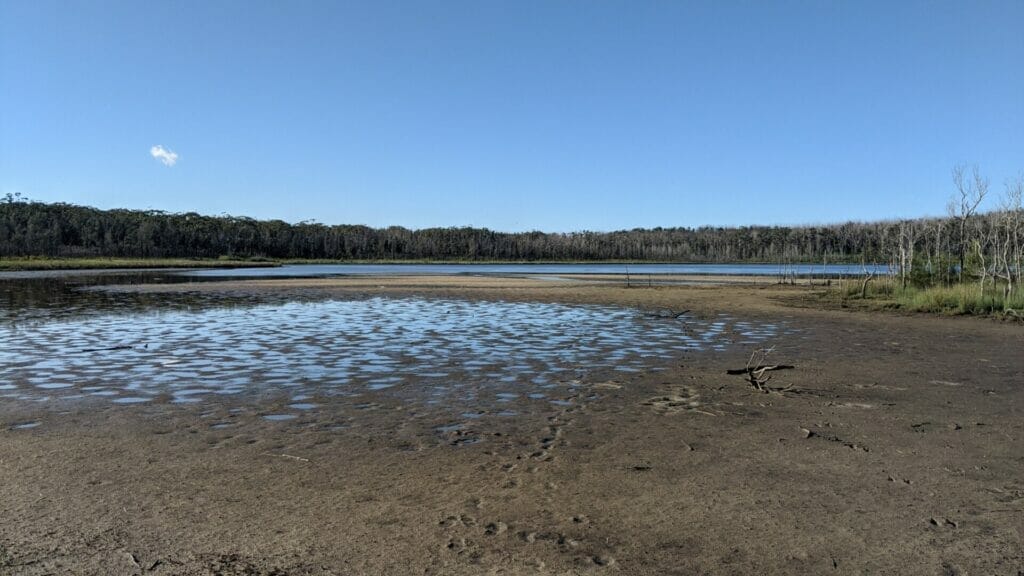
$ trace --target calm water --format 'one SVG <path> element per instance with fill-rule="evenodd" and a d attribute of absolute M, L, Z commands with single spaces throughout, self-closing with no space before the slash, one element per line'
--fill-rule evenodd
<path fill-rule="evenodd" d="M 180 274 L 195 277 L 300 277 L 346 275 L 503 275 L 622 274 L 647 275 L 690 274 L 719 275 L 778 275 L 782 272 L 799 275 L 857 276 L 864 272 L 860 265 L 837 264 L 823 265 L 803 264 L 781 267 L 777 264 L 631 264 L 627 266 L 622 264 L 347 264 L 343 265 L 291 265 L 273 268 L 218 269 L 187 271 Z M 868 270 L 878 274 L 887 274 L 887 267 L 880 265 L 869 265 Z"/>
<path fill-rule="evenodd" d="M 90 288 L 103 285 L 126 284 L 178 283 L 193 281 L 208 281 L 213 279 L 191 279 L 166 271 L 84 271 L 72 273 L 34 272 L 0 273 L 0 324 L 25 324 L 33 322 L 45 322 L 63 319 L 170 310 L 195 310 L 210 307 L 252 306 L 268 299 L 214 296 L 199 296 L 192 294 L 148 294 L 114 293 Z"/>

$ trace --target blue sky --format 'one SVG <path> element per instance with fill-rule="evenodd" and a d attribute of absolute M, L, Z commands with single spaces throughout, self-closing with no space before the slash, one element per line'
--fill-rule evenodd
<path fill-rule="evenodd" d="M 811 223 L 941 214 L 952 191 L 950 169 L 959 162 L 977 163 L 999 193 L 1004 180 L 1024 170 L 1024 2 L 708 1 L 535 1 L 439 0 L 343 2 L 207 1 L 88 2 L 0 0 L 0 194 L 18 191 L 33 199 L 93 205 L 386 226 L 484 226 L 501 230 L 613 230 L 633 227 Z"/>

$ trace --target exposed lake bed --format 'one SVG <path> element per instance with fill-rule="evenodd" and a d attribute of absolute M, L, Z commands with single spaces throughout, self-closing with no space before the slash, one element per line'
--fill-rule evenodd
<path fill-rule="evenodd" d="M 934 574 L 947 570 L 1013 575 L 1024 562 L 1024 464 L 1019 453 L 1023 338 L 1019 327 L 989 321 L 822 311 L 785 305 L 806 289 L 765 285 L 629 287 L 591 282 L 469 277 L 372 278 L 125 284 L 90 297 L 137 302 L 174 302 L 159 310 L 121 305 L 116 313 L 76 312 L 51 321 L 39 317 L 5 336 L 0 440 L 3 486 L 0 564 L 30 575 L 83 567 L 86 573 L 231 573 L 535 573 L 841 573 L 886 572 Z M 765 394 L 724 370 L 743 366 L 753 349 L 766 346 L 793 369 L 774 377 L 784 392 Z"/>

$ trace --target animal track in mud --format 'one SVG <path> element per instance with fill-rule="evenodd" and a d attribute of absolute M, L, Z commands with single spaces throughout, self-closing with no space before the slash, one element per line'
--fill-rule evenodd
<path fill-rule="evenodd" d="M 925 421 L 910 425 L 912 430 L 917 433 L 926 433 L 942 431 L 958 431 L 963 429 L 963 426 L 958 423 L 952 422 L 945 423 Z"/>
<path fill-rule="evenodd" d="M 1002 488 L 998 487 L 990 488 L 986 489 L 994 495 L 994 501 L 1001 504 L 1015 505 L 1024 503 L 1024 486 L 1012 485 L 1008 485 Z"/>
<path fill-rule="evenodd" d="M 572 420 L 564 421 L 558 416 L 549 417 L 549 424 L 546 429 L 546 431 L 538 441 L 538 449 L 529 454 L 529 458 L 542 461 L 549 461 L 553 459 L 552 450 L 561 440 L 563 436 L 563 427 L 572 422 Z"/>
<path fill-rule="evenodd" d="M 955 529 L 960 527 L 960 523 L 956 521 L 947 518 L 937 517 L 933 517 L 928 520 L 929 525 L 933 527 L 940 528 L 951 528 Z"/>
<path fill-rule="evenodd" d="M 577 566 L 585 565 L 594 568 L 604 568 L 615 564 L 615 560 L 606 550 L 593 548 L 562 532 L 553 530 L 543 531 L 520 530 L 498 519 L 482 520 L 471 514 L 449 514 L 437 523 L 444 534 L 442 551 L 455 556 L 461 562 L 478 562 L 500 543 L 501 549 L 517 539 L 528 544 L 545 543 L 560 554 L 571 555 L 568 561 Z M 538 431 L 533 441 L 527 444 L 527 450 L 516 456 L 515 461 L 495 462 L 491 467 L 504 473 L 504 488 L 517 488 L 522 486 L 523 475 L 536 473 L 539 467 L 553 461 L 555 449 L 568 443 L 565 438 L 566 427 L 572 425 L 575 419 L 574 414 L 587 409 L 578 403 L 586 385 L 574 380 L 568 383 L 573 391 L 561 403 L 553 404 L 559 408 L 547 417 L 542 429 Z M 472 438 L 476 433 L 460 422 L 436 427 L 434 431 L 452 445 L 462 438 Z M 569 520 L 574 526 L 581 527 L 589 524 L 590 520 L 585 514 L 575 514 Z M 536 558 L 523 558 L 527 566 L 544 567 L 545 563 Z"/>
<path fill-rule="evenodd" d="M 700 399 L 700 395 L 693 387 L 682 385 L 669 385 L 667 394 L 653 397 L 643 402 L 643 405 L 652 407 L 657 412 L 665 414 L 692 411 L 709 414 L 712 413 L 701 409 L 703 405 Z"/>
<path fill-rule="evenodd" d="M 572 424 L 574 420 L 568 416 L 573 413 L 584 409 L 575 402 L 579 399 L 581 393 L 578 389 L 566 397 L 566 401 L 557 412 L 547 418 L 547 426 L 538 439 L 536 449 L 528 454 L 518 456 L 517 460 L 526 458 L 545 462 L 553 460 L 553 450 L 558 446 L 564 446 L 568 442 L 563 438 L 565 427 Z M 573 382 L 578 386 L 580 382 Z"/>
<path fill-rule="evenodd" d="M 888 474 L 886 479 L 890 482 L 898 485 L 909 486 L 913 484 L 913 481 L 909 479 L 900 477 L 894 474 Z"/>
<path fill-rule="evenodd" d="M 476 518 L 470 515 L 464 514 L 459 515 L 450 515 L 439 522 L 439 526 L 445 529 L 450 529 L 458 527 L 475 527 L 477 524 Z"/>
<path fill-rule="evenodd" d="M 595 548 L 585 541 L 578 539 L 558 530 L 532 530 L 524 529 L 516 530 L 511 526 L 499 520 L 494 520 L 483 525 L 474 517 L 462 513 L 462 515 L 450 515 L 438 523 L 450 535 L 443 546 L 444 550 L 473 562 L 484 555 L 489 542 L 500 542 L 503 549 L 516 540 L 528 546 L 545 545 L 560 554 L 571 555 L 573 564 L 605 568 L 617 563 L 609 550 Z M 574 525 L 584 525 L 589 523 L 589 519 L 583 515 L 577 515 L 570 518 Z M 539 559 L 527 560 L 536 565 Z"/>
<path fill-rule="evenodd" d="M 440 438 L 447 444 L 451 446 L 462 446 L 474 444 L 482 441 L 479 433 L 472 429 L 466 428 L 463 423 L 454 424 L 436 427 L 435 431 Z"/>
<path fill-rule="evenodd" d="M 846 447 L 857 451 L 870 452 L 868 447 L 855 443 L 847 441 L 833 434 L 822 431 L 817 431 L 806 428 L 801 428 L 801 431 L 805 439 L 819 438 L 827 441 L 841 444 Z"/>
<path fill-rule="evenodd" d="M 615 564 L 617 560 L 606 550 L 591 550 L 586 542 L 575 539 L 564 533 L 557 531 L 538 531 L 520 530 L 516 534 L 521 541 L 528 544 L 545 543 L 552 546 L 562 554 L 578 554 L 574 560 L 574 564 L 594 565 L 600 567 L 607 567 Z M 581 517 L 574 517 L 573 521 L 578 524 L 575 519 Z"/>

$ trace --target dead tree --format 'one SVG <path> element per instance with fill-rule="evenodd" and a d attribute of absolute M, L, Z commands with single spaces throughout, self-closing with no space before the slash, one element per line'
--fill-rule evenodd
<path fill-rule="evenodd" d="M 860 295 L 860 299 L 865 299 L 867 295 L 867 287 L 869 282 L 875 278 L 875 274 L 873 269 L 869 271 L 866 266 L 864 259 L 862 259 L 862 275 Z"/>
<path fill-rule="evenodd" d="M 1003 264 L 1004 276 L 1007 282 L 1006 293 L 1008 299 L 1015 287 L 1014 280 L 1016 280 L 1016 286 L 1020 286 L 1022 276 L 1024 260 L 1024 239 L 1022 235 L 1024 229 L 1024 173 L 1017 176 L 1015 180 L 1010 180 L 1005 183 L 1006 190 L 1001 204 L 1003 229 Z"/>
<path fill-rule="evenodd" d="M 917 240 L 917 228 L 914 221 L 910 220 L 902 220 L 899 224 L 899 236 L 898 240 L 899 260 L 899 271 L 901 278 L 901 287 L 906 290 L 909 275 L 912 271 L 915 247 Z"/>
<path fill-rule="evenodd" d="M 979 206 L 987 195 L 989 184 L 988 180 L 980 175 L 977 165 L 972 166 L 970 175 L 965 174 L 965 168 L 962 164 L 953 168 L 953 179 L 957 192 L 950 201 L 947 208 L 951 217 L 956 220 L 958 228 L 958 252 L 959 262 L 958 279 L 962 283 L 965 264 L 965 257 L 968 245 L 967 230 L 967 225 L 969 221 L 977 212 Z"/>

